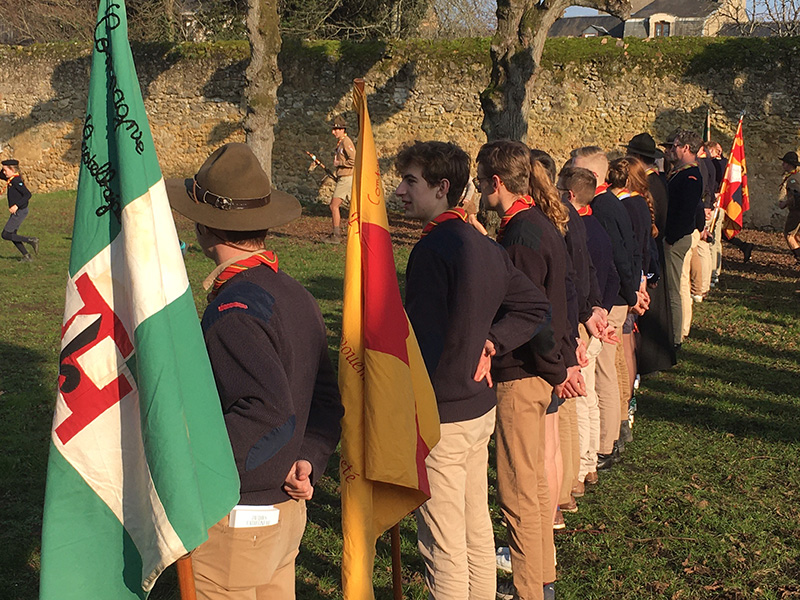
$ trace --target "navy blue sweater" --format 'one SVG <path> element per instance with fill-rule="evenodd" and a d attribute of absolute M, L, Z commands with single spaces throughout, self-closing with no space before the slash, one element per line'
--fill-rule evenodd
<path fill-rule="evenodd" d="M 633 307 L 637 301 L 636 293 L 639 288 L 640 280 L 640 269 L 637 269 L 633 259 L 637 252 L 633 235 L 633 228 L 629 215 L 620 201 L 612 192 L 607 190 L 595 196 L 591 204 L 593 214 L 605 230 L 611 241 L 614 265 L 620 280 L 619 295 L 615 305 L 626 304 Z"/>
<path fill-rule="evenodd" d="M 674 244 L 680 239 L 690 234 L 697 228 L 698 220 L 698 214 L 702 212 L 703 181 L 699 168 L 694 166 L 676 173 L 668 180 L 668 202 L 667 219 L 665 229 L 664 241 L 669 244 Z"/>
<path fill-rule="evenodd" d="M 535 207 L 516 214 L 507 225 L 501 244 L 507 250 L 514 265 L 522 271 L 549 300 L 552 312 L 551 320 L 552 332 L 555 343 L 550 343 L 544 331 L 536 338 L 495 361 L 493 367 L 493 376 L 498 382 L 538 376 L 554 386 L 566 380 L 567 367 L 578 364 L 575 354 L 575 339 L 568 315 L 568 256 L 565 242 L 558 231 L 540 209 Z"/>
<path fill-rule="evenodd" d="M 534 337 L 547 323 L 549 304 L 546 298 L 525 275 L 513 266 L 506 251 L 499 245 L 458 218 L 440 224 L 416 244 L 410 255 L 406 273 L 405 306 L 436 394 L 441 423 L 470 420 L 482 416 L 496 405 L 495 391 L 485 381 L 475 382 L 473 378 L 486 339 L 493 341 L 499 357 Z"/>
<path fill-rule="evenodd" d="M 320 311 L 313 297 L 304 287 L 282 271 L 275 272 L 267 266 L 258 266 L 237 274 L 226 283 L 203 314 L 202 327 L 241 484 L 241 504 L 266 505 L 280 503 L 290 498 L 281 488 L 293 463 L 301 458 L 312 463 L 312 481 L 316 481 L 324 473 L 328 459 L 338 443 L 343 412 L 336 378 L 328 354 L 326 331 Z"/>
<path fill-rule="evenodd" d="M 7 194 L 8 204 L 9 208 L 14 205 L 18 206 L 18 210 L 22 210 L 28 207 L 29 200 L 31 197 L 31 193 L 25 185 L 21 177 L 17 175 L 8 182 Z"/>
<path fill-rule="evenodd" d="M 616 304 L 619 293 L 619 278 L 614 264 L 612 244 L 607 232 L 593 215 L 582 216 L 582 221 L 585 226 L 587 237 L 587 244 L 593 265 L 596 271 L 599 287 L 602 292 L 602 299 L 599 305 L 609 311 Z"/>

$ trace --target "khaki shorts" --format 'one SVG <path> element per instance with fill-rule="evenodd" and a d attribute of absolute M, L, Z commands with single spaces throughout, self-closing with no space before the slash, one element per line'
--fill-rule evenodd
<path fill-rule="evenodd" d="M 800 211 L 790 210 L 784 228 L 784 234 L 787 236 L 796 236 L 800 231 Z"/>
<path fill-rule="evenodd" d="M 353 183 L 353 175 L 341 177 L 338 181 L 333 192 L 332 198 L 338 198 L 342 199 L 342 206 L 348 209 L 349 205 Z"/>

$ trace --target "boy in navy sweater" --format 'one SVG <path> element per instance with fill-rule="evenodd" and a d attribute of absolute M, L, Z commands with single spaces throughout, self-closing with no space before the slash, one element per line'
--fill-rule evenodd
<path fill-rule="evenodd" d="M 533 338 L 547 322 L 549 302 L 511 262 L 504 250 L 467 223 L 464 209 L 455 208 L 469 177 L 469 158 L 456 144 L 438 142 L 415 142 L 401 149 L 395 165 L 403 179 L 395 192 L 405 206 L 406 216 L 425 222 L 422 237 L 412 251 L 407 267 L 406 308 L 436 393 L 441 423 L 441 440 L 426 459 L 432 498 L 417 511 L 419 548 L 426 565 L 426 580 L 431 596 L 439 600 L 494 600 L 496 591 L 494 539 L 488 507 L 488 442 L 494 429 L 496 399 L 490 375 L 492 356 L 506 353 Z"/>

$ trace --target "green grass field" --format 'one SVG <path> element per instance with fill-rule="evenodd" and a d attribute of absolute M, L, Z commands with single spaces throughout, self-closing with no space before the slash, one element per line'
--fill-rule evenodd
<path fill-rule="evenodd" d="M 557 586 L 559 599 L 779 599 L 800 597 L 800 316 L 797 270 L 779 262 L 785 252 L 779 235 L 746 232 L 758 245 L 751 264 L 741 265 L 737 250 L 726 256 L 726 271 L 720 285 L 696 311 L 694 327 L 675 370 L 645 380 L 640 391 L 634 442 L 628 445 L 624 460 L 579 502 L 579 513 L 566 515 L 567 531 L 557 534 L 560 581 Z M 0 495 L 0 599 L 31 600 L 38 596 L 39 554 L 44 487 L 71 230 L 74 192 L 35 196 L 22 232 L 41 238 L 41 255 L 31 264 L 21 264 L 11 243 L 0 244 Z M 327 325 L 332 352 L 340 331 L 344 249 L 315 242 L 328 225 L 323 211 L 312 210 L 312 215 L 270 236 L 267 242 L 278 252 L 283 269 L 306 285 L 319 300 Z M 341 536 L 336 470 L 332 468 L 317 487 L 297 568 L 298 598 L 341 598 L 339 579 Z M 405 519 L 401 526 L 405 597 L 425 598 L 412 519 Z M 199 310 L 205 300 L 200 284 L 213 265 L 191 246 L 185 259 Z M 388 536 L 379 542 L 375 581 L 378 599 L 391 598 Z M 396 230 L 398 274 L 402 276 L 415 233 L 402 226 Z M 151 598 L 177 599 L 175 574 L 170 569 L 159 581 Z M 193 241 L 191 224 L 178 222 L 181 239 Z M 495 518 L 498 545 L 505 543 L 503 527 Z"/>

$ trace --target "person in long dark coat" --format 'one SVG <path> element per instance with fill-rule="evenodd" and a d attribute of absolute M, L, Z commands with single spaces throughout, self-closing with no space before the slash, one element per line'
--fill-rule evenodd
<path fill-rule="evenodd" d="M 638 318 L 638 326 L 640 337 L 637 347 L 637 356 L 638 370 L 641 375 L 670 369 L 677 362 L 673 342 L 673 328 L 667 288 L 666 263 L 663 238 L 666 225 L 668 199 L 665 179 L 655 166 L 655 159 L 663 157 L 663 152 L 657 148 L 654 139 L 646 132 L 632 138 L 627 146 L 627 152 L 643 161 L 647 170 L 647 178 L 654 209 L 654 222 L 658 230 L 658 236 L 653 239 L 658 257 L 659 276 L 654 275 L 648 278 L 648 291 L 650 295 L 650 306 L 647 312 Z"/>

